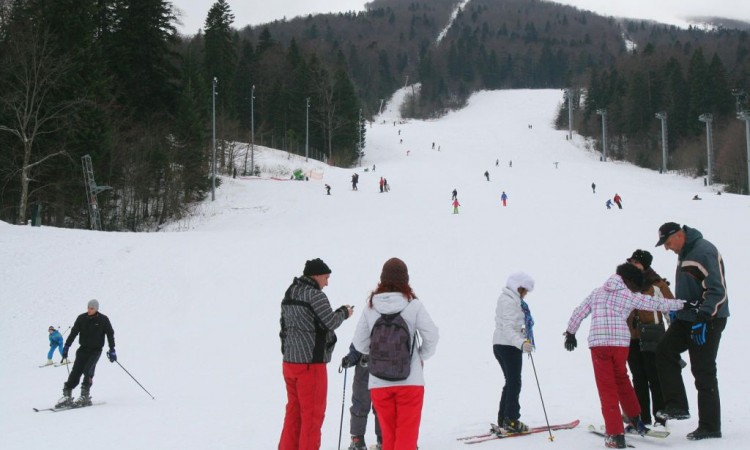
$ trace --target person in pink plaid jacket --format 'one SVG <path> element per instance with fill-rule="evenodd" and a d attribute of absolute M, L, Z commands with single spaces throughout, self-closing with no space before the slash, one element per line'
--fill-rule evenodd
<path fill-rule="evenodd" d="M 582 321 L 591 314 L 592 318 L 588 339 L 588 343 L 591 353 L 595 377 L 606 428 L 605 446 L 609 448 L 626 448 L 624 437 L 624 427 L 620 407 L 639 433 L 645 434 L 647 430 L 640 419 L 640 406 L 626 371 L 626 362 L 628 357 L 631 335 L 626 319 L 634 309 L 664 311 L 679 310 L 685 307 L 685 301 L 651 297 L 640 293 L 644 282 L 644 274 L 632 264 L 626 263 L 617 267 L 616 273 L 607 280 L 604 285 L 596 289 L 574 310 L 567 327 L 565 349 L 572 352 L 577 346 L 575 335 Z"/>

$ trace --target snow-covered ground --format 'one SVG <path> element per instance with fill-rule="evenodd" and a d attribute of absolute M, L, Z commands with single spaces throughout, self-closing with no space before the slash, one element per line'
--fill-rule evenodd
<path fill-rule="evenodd" d="M 693 419 L 669 424 L 674 434 L 664 441 L 635 437 L 629 441 L 642 448 L 743 448 L 747 441 L 748 397 L 745 320 L 750 289 L 747 283 L 750 197 L 714 193 L 697 180 L 639 169 L 624 163 L 600 162 L 577 136 L 571 141 L 550 126 L 561 94 L 558 90 L 481 92 L 470 99 L 468 107 L 435 121 L 401 121 L 397 113 L 401 90 L 368 130 L 364 169 L 337 169 L 260 148 L 258 158 L 266 164 L 317 171 L 323 178 L 306 182 L 257 178 L 223 180 L 215 201 L 200 206 L 192 218 L 166 227 L 166 232 L 137 234 L 13 226 L 0 222 L 0 364 L 0 449 L 70 449 L 101 447 L 112 449 L 276 449 L 284 414 L 285 396 L 278 336 L 280 301 L 292 278 L 301 274 L 305 260 L 320 256 L 334 270 L 326 292 L 335 308 L 344 303 L 358 305 L 355 315 L 337 330 L 339 341 L 329 371 L 328 409 L 323 429 L 323 450 L 337 449 L 344 375 L 337 372 L 370 290 L 376 286 L 383 261 L 397 255 L 408 264 L 413 287 L 441 330 L 436 356 L 425 364 L 426 394 L 419 448 L 433 450 L 466 448 L 455 437 L 485 429 L 495 419 L 503 378 L 491 348 L 496 300 L 509 273 L 522 269 L 536 278 L 536 289 L 527 298 L 536 321 L 537 350 L 533 357 L 550 422 L 583 421 L 577 430 L 555 432 L 554 444 L 544 434 L 479 444 L 483 449 L 554 447 L 558 450 L 602 449 L 602 439 L 585 432 L 585 425 L 603 423 L 586 345 L 571 353 L 564 351 L 562 334 L 572 309 L 638 247 L 653 252 L 656 271 L 673 280 L 676 255 L 654 246 L 659 225 L 670 220 L 694 226 L 719 247 L 725 259 L 732 314 L 718 355 L 724 438 L 719 441 L 687 442 L 684 435 L 697 426 L 696 396 L 688 370 L 685 374 Z M 67 374 L 65 367 L 36 368 L 46 359 L 48 325 L 69 327 L 90 298 L 97 298 L 115 327 L 119 360 L 157 399 L 153 400 L 117 365 L 101 359 L 91 395 L 106 405 L 60 413 L 32 412 L 32 407 L 49 407 L 58 399 Z M 534 426 L 546 422 L 529 361 L 523 368 L 522 420 Z M 617 192 L 624 198 L 624 210 L 607 210 L 603 204 Z M 458 215 L 452 214 L 450 196 L 455 187 L 462 206 Z M 387 177 L 392 192 L 378 193 L 378 177 Z M 354 171 L 360 174 L 359 191 L 352 191 L 349 181 Z M 500 206 L 501 191 L 509 195 L 508 207 Z M 579 342 L 585 342 L 588 320 L 580 331 Z M 324 183 L 332 186 L 331 196 L 325 195 Z M 346 386 L 346 410 L 352 386 Z M 375 441 L 371 425 L 367 441 Z M 344 416 L 345 441 L 349 418 Z"/>

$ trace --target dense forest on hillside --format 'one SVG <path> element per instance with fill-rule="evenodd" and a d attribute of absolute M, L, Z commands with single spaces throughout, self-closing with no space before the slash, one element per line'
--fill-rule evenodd
<path fill-rule="evenodd" d="M 407 117 L 430 118 L 463 106 L 473 92 L 483 89 L 526 88 L 569 88 L 574 100 L 574 129 L 593 140 L 601 139 L 601 119 L 596 110 L 607 109 L 609 156 L 656 169 L 661 166 L 660 123 L 653 115 L 661 111 L 668 113 L 669 168 L 700 176 L 706 171 L 706 140 L 699 114 L 713 114 L 714 180 L 737 192 L 748 192 L 742 122 L 735 118 L 736 109 L 747 109 L 749 46 L 746 24 L 712 18 L 721 27 L 683 29 L 650 22 L 620 20 L 541 0 L 470 0 L 446 29 L 459 0 L 374 0 L 365 11 L 299 17 L 256 26 L 235 24 L 229 0 L 217 0 L 206 13 L 204 27 L 198 35 L 179 36 L 172 4 L 166 0 L 0 0 L 0 219 L 23 224 L 40 205 L 43 223 L 56 226 L 87 227 L 88 208 L 80 157 L 90 154 L 97 184 L 112 187 L 98 195 L 105 230 L 147 230 L 184 213 L 188 204 L 206 197 L 210 184 L 215 111 L 218 173 L 252 174 L 254 167 L 249 142 L 303 153 L 339 166 L 356 164 L 366 132 L 365 122 L 396 89 L 407 84 L 416 86 L 402 113 Z M 568 127 L 562 90 L 559 128 Z M 237 155 L 244 163 L 234 168 Z"/>

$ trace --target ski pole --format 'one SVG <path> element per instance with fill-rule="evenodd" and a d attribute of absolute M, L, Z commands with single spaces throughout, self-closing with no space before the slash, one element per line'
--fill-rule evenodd
<path fill-rule="evenodd" d="M 341 444 L 343 424 L 343 420 L 345 404 L 346 396 L 346 384 L 347 372 L 348 368 L 343 368 L 344 377 L 342 401 L 340 425 L 338 444 L 338 450 L 341 450 Z M 340 374 L 342 371 L 341 365 L 338 370 Z"/>
<path fill-rule="evenodd" d="M 121 365 L 119 361 L 114 361 L 137 383 L 152 399 L 156 400 L 155 399 L 155 397 L 148 392 L 141 384 L 141 383 L 136 380 L 130 372 Z"/>
<path fill-rule="evenodd" d="M 554 437 L 551 432 L 551 428 L 549 422 L 546 410 L 544 403 L 542 394 L 534 362 L 532 354 L 528 352 L 529 359 L 531 360 L 532 366 L 538 389 L 540 395 L 540 399 L 542 404 L 543 410 L 545 416 L 545 420 L 547 424 L 549 436 L 549 441 L 554 441 Z"/>
<path fill-rule="evenodd" d="M 71 328 L 69 325 L 67 328 L 61 335 L 64 336 Z M 58 329 L 60 328 L 58 325 Z"/>

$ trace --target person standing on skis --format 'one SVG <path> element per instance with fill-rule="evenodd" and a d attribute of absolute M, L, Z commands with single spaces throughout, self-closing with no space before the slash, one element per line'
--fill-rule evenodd
<path fill-rule="evenodd" d="M 48 330 L 49 336 L 50 348 L 47 355 L 47 361 L 46 365 L 53 365 L 52 357 L 56 348 L 62 357 L 63 352 L 64 342 L 62 334 L 51 325 Z"/>
<path fill-rule="evenodd" d="M 493 352 L 502 370 L 505 380 L 499 405 L 497 426 L 493 426 L 491 431 L 498 435 L 527 432 L 530 428 L 520 420 L 520 408 L 519 399 L 521 387 L 522 354 L 534 351 L 533 330 L 534 322 L 528 306 L 524 300 L 527 294 L 534 289 L 534 279 L 521 271 L 510 275 L 507 280 L 506 285 L 497 301 L 495 316 L 496 325 L 493 337 Z"/>
<path fill-rule="evenodd" d="M 572 312 L 565 334 L 565 350 L 572 351 L 578 346 L 575 335 L 583 320 L 590 315 L 592 316 L 588 340 L 597 388 L 606 429 L 605 448 L 626 448 L 622 411 L 628 419 L 629 423 L 638 433 L 643 435 L 648 431 L 640 417 L 641 412 L 639 402 L 627 374 L 626 363 L 628 357 L 631 336 L 626 319 L 634 309 L 666 312 L 695 306 L 682 301 L 653 297 L 639 293 L 644 284 L 644 273 L 631 263 L 625 263 L 618 266 L 615 273 L 601 287 L 597 288 Z"/>
<path fill-rule="evenodd" d="M 351 443 L 347 450 L 367 450 L 367 446 L 365 442 L 365 436 L 367 425 L 368 412 L 372 411 L 375 418 L 375 431 L 377 443 L 374 447 L 377 450 L 382 450 L 382 436 L 380 427 L 377 418 L 377 414 L 372 405 L 370 393 L 368 385 L 369 381 L 368 356 L 357 351 L 353 344 L 350 344 L 349 353 L 342 358 L 341 368 L 346 369 L 354 367 L 354 376 L 352 386 L 352 391 L 350 413 L 350 425 Z"/>
<path fill-rule="evenodd" d="M 115 347 L 114 330 L 108 317 L 100 313 L 98 300 L 92 298 L 87 305 L 87 312 L 78 316 L 64 345 L 62 356 L 63 360 L 67 359 L 70 347 L 79 335 L 79 346 L 73 366 L 68 378 L 63 387 L 63 395 L 56 407 L 67 406 L 91 406 L 90 388 L 92 387 L 96 365 L 101 355 L 104 344 L 105 335 L 110 349 L 106 354 L 110 362 L 115 362 L 117 358 Z M 78 385 L 82 375 L 84 376 L 79 399 L 72 400 L 72 390 Z"/>

